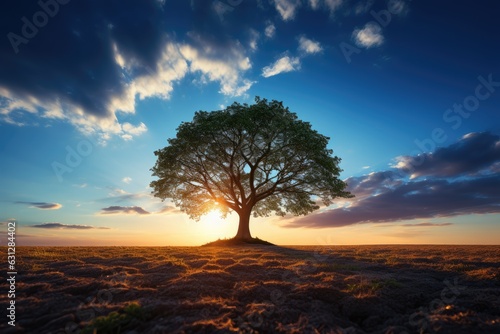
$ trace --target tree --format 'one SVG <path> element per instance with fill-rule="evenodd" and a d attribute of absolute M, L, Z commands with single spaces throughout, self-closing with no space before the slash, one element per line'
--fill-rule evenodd
<path fill-rule="evenodd" d="M 287 213 L 295 215 L 305 215 L 319 208 L 317 200 L 321 200 L 326 205 L 330 205 L 335 197 L 353 197 L 350 193 L 345 191 L 346 184 L 337 178 L 341 170 L 338 165 L 340 161 L 327 146 L 329 139 L 312 129 L 310 123 L 301 121 L 280 102 L 274 100 L 270 102 L 257 96 L 253 105 L 235 103 L 223 110 L 210 112 L 202 111 L 196 112 L 192 122 L 184 122 L 178 127 L 176 137 L 168 140 L 169 145 L 154 152 L 158 159 L 151 170 L 158 180 L 151 182 L 154 196 L 164 199 L 171 198 L 176 206 L 196 220 L 217 207 L 224 218 L 230 210 L 239 214 L 239 226 L 235 239 L 252 240 L 249 227 L 250 216 L 268 216 L 272 213 L 283 216 Z"/>

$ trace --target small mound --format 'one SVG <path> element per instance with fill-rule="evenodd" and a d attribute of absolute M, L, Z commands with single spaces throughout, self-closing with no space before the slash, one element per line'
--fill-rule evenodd
<path fill-rule="evenodd" d="M 221 247 L 246 246 L 249 245 L 262 245 L 275 246 L 275 245 L 267 241 L 262 240 L 258 238 L 244 239 L 236 238 L 232 238 L 230 239 L 221 239 L 202 245 L 202 247 L 212 246 Z"/>

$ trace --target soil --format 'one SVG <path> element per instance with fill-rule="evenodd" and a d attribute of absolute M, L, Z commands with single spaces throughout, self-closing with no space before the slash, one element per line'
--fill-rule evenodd
<path fill-rule="evenodd" d="M 232 247 L 18 247 L 16 257 L 18 274 L 16 278 L 16 327 L 8 326 L 5 316 L 0 325 L 1 333 L 249 333 L 340 333 L 344 334 L 367 333 L 394 334 L 417 333 L 500 333 L 500 246 L 427 246 L 423 245 L 373 246 L 298 246 L 241 245 Z M 6 292 L 0 295 L 1 307 L 5 310 L 9 302 Z"/>
<path fill-rule="evenodd" d="M 206 246 L 214 247 L 212 246 L 221 247 L 245 246 L 248 245 L 262 245 L 275 246 L 275 245 L 267 241 L 258 238 L 244 239 L 232 238 L 230 239 L 221 239 L 202 245 L 202 247 L 208 247 Z"/>

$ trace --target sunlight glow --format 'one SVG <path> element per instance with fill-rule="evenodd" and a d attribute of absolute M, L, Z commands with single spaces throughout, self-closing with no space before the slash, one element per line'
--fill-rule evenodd
<path fill-rule="evenodd" d="M 215 224 L 219 223 L 225 219 L 221 218 L 221 212 L 217 209 L 213 209 L 215 210 L 210 211 L 207 215 L 203 216 L 202 220 L 207 223 L 211 224 Z"/>
<path fill-rule="evenodd" d="M 207 214 L 201 217 L 200 221 L 198 223 L 202 226 L 199 226 L 199 230 L 202 241 L 202 243 L 216 240 L 220 238 L 228 238 L 233 237 L 236 232 L 237 224 L 235 220 L 236 217 L 230 217 L 222 218 L 221 213 L 218 209 L 214 209 Z"/>

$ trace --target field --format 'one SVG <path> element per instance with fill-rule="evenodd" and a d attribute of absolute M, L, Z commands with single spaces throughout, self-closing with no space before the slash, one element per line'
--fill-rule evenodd
<path fill-rule="evenodd" d="M 397 246 L 297 246 L 196 247 L 17 247 L 16 308 L 16 327 L 8 326 L 5 317 L 0 326 L 1 333 L 213 333 L 393 333 L 500 333 L 500 246 Z M 8 302 L 7 293 L 2 293 L 0 300 L 4 311 Z"/>

